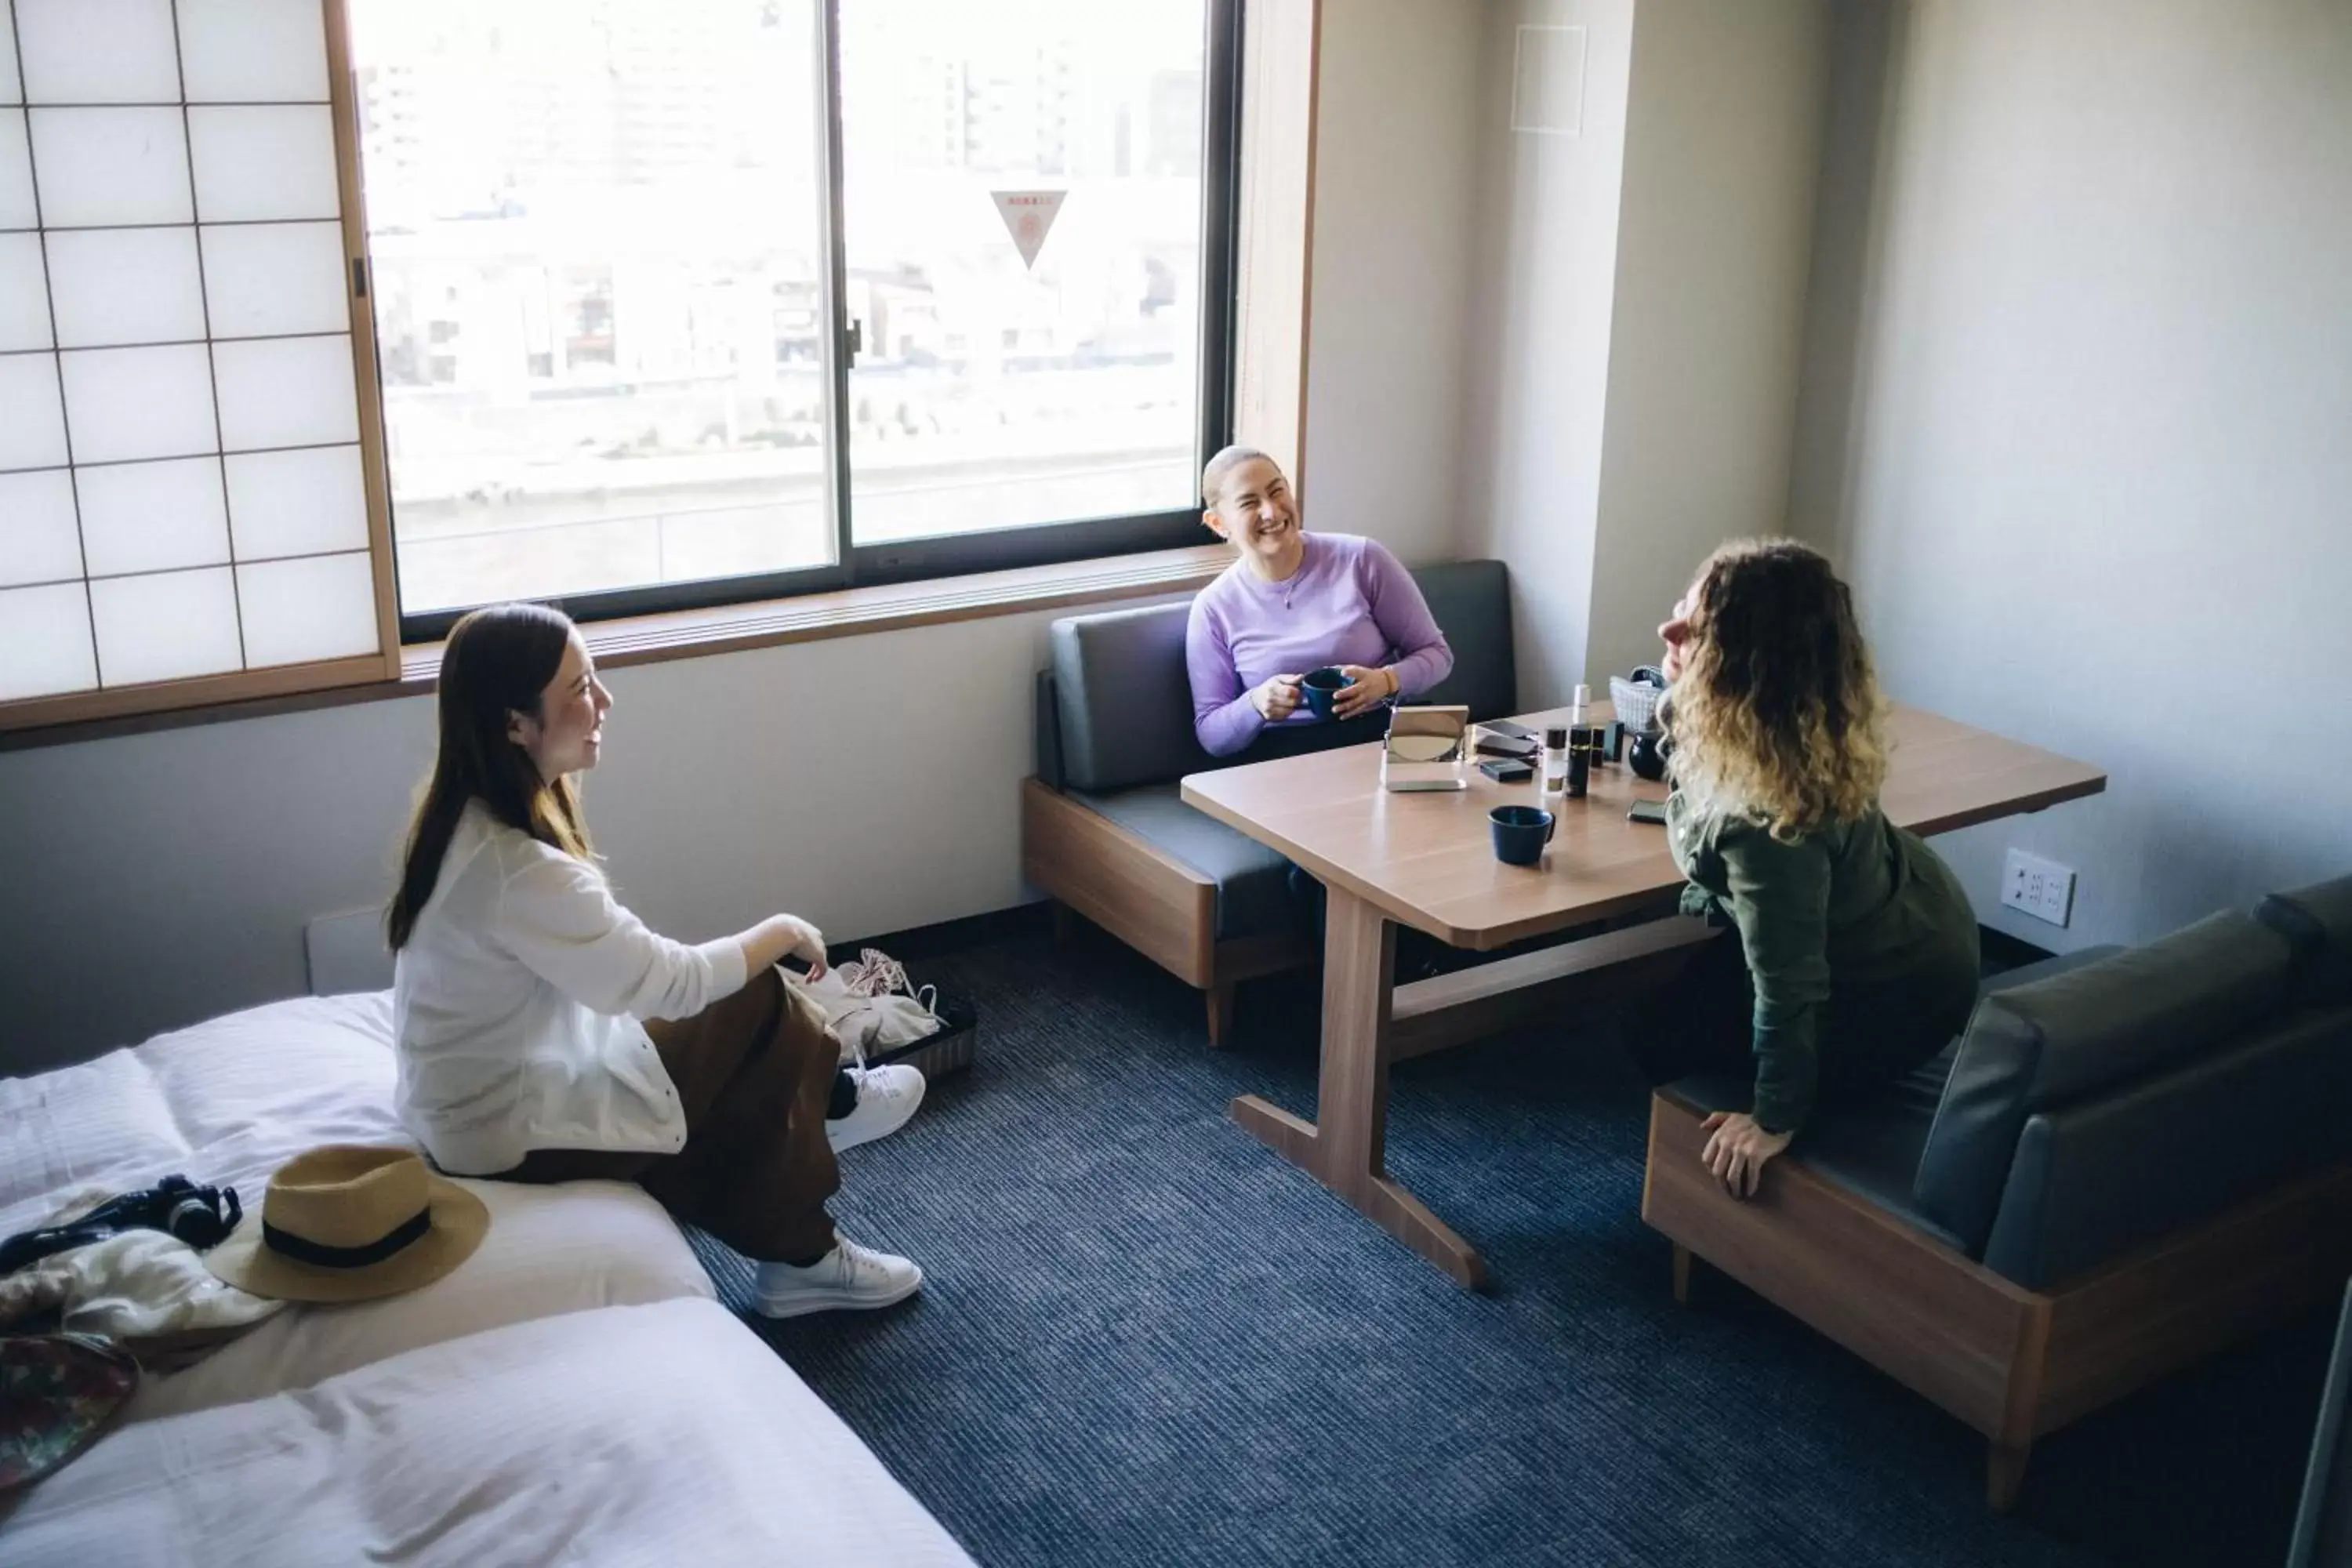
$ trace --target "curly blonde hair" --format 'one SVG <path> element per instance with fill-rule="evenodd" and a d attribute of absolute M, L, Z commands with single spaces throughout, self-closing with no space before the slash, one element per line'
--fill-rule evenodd
<path fill-rule="evenodd" d="M 1847 588 L 1820 552 L 1792 539 L 1759 539 L 1727 542 L 1707 559 L 1692 591 L 1683 668 L 1669 694 L 1676 784 L 1706 805 L 1755 820 L 1783 840 L 1794 840 L 1831 822 L 1856 820 L 1875 804 L 1888 767 L 1881 721 L 1885 709 Z"/>

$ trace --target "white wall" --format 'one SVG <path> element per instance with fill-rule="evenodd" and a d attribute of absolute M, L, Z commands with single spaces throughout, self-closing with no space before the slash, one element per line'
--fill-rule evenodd
<path fill-rule="evenodd" d="M 1655 629 L 1708 551 L 1727 538 L 1785 531 L 1830 38 L 1827 0 L 1641 0 L 1634 18 L 1586 678 L 1604 696 L 1606 675 L 1657 660 Z"/>
<path fill-rule="evenodd" d="M 1454 558 L 1466 544 L 1457 426 L 1465 382 L 1464 329 L 1472 270 L 1480 56 L 1478 28 L 1465 22 L 1465 0 L 1325 0 L 1320 51 L 1304 501 L 1308 527 L 1379 537 L 1410 563 Z"/>
<path fill-rule="evenodd" d="M 1041 613 L 614 670 L 607 760 L 586 784 L 591 819 L 624 898 L 656 928 L 693 941 L 726 933 L 780 909 L 803 913 L 837 937 L 892 930 L 1019 903 L 1016 790 L 1032 760 L 1030 684 L 1052 616 Z M 0 754 L 0 1063 L 14 1071 L 307 987 L 301 928 L 310 917 L 380 903 L 389 891 L 406 810 L 433 755 L 431 701 L 415 698 Z"/>
<path fill-rule="evenodd" d="M 1465 493 L 1469 502 L 1468 553 L 1501 556 L 1511 566 L 1519 699 L 1527 708 L 1559 703 L 1584 676 L 1591 599 L 1629 78 L 1634 30 L 1635 0 L 1494 0 L 1485 8 L 1479 120 L 1480 203 L 1462 438 Z M 1580 135 L 1512 131 L 1510 124 L 1516 43 L 1521 26 L 1583 26 L 1587 50 Z"/>
<path fill-rule="evenodd" d="M 2046 945 L 2144 939 L 2265 889 L 2352 868 L 2352 730 L 2344 687 L 2352 654 L 2352 7 L 2314 0 L 2038 0 L 2032 5 L 1941 0 L 1858 10 L 1841 47 L 1832 142 L 1874 133 L 1875 156 L 1832 155 L 1824 192 L 1795 496 L 1853 581 L 1889 689 L 1905 700 L 2099 763 L 2113 779 L 2106 796 L 1943 839 L 1991 921 Z M 2082 872 L 2075 923 L 2065 932 L 1994 910 L 2000 852 L 2014 843 Z"/>
<path fill-rule="evenodd" d="M 1606 675 L 1656 658 L 1655 627 L 1708 549 L 1726 538 L 1784 527 L 1830 40 L 1827 0 L 1493 0 L 1486 8 L 1482 199 L 1464 445 L 1474 542 L 1512 565 L 1522 702 L 1533 707 L 1563 701 L 1579 680 L 1605 690 Z M 1523 26 L 1586 27 L 1587 66 L 1580 133 L 1553 134 L 1511 129 L 1516 47 Z"/>
<path fill-rule="evenodd" d="M 590 784 L 591 819 L 625 898 L 657 928 L 701 939 L 787 907 L 843 938 L 961 917 L 1020 903 L 1016 789 L 1031 765 L 1031 683 L 1051 616 L 1037 614 L 618 670 L 609 760 Z M 301 929 L 310 918 L 382 900 L 411 792 L 430 762 L 430 706 L 409 700 L 0 753 L 0 1073 L 61 1060 L 240 1005 L 307 989 Z M 1379 536 L 1415 562 L 1454 555 L 1455 414 L 1463 376 L 1458 320 L 1470 246 L 1460 215 L 1429 231 L 1427 205 L 1395 199 L 1382 171 L 1404 167 L 1466 215 L 1472 185 L 1475 29 L 1456 29 L 1449 0 L 1335 0 L 1325 9 L 1309 463 L 1319 524 Z"/>

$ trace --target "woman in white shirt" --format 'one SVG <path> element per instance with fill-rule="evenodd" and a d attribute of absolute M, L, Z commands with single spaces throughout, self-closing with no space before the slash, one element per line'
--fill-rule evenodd
<path fill-rule="evenodd" d="M 596 765 L 611 699 L 571 620 L 544 605 L 511 603 L 469 613 L 447 638 L 438 683 L 439 754 L 411 827 L 387 930 L 394 952 L 398 1111 L 439 1166 L 454 1173 L 536 1182 L 599 1178 L 635 1180 L 668 1208 L 758 1262 L 759 1310 L 771 1316 L 888 1305 L 919 1289 L 922 1272 L 910 1261 L 860 1247 L 835 1233 L 824 1205 L 839 1185 L 835 1152 L 895 1131 L 921 1100 L 922 1076 L 906 1066 L 845 1073 L 821 1010 L 773 967 L 789 954 L 824 973 L 824 939 L 809 922 L 781 913 L 733 936 L 692 946 L 657 935 L 616 901 L 592 852 L 574 775 Z"/>

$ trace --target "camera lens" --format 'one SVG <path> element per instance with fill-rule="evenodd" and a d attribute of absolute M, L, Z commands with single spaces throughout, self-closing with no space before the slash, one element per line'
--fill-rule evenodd
<path fill-rule="evenodd" d="M 164 1226 L 171 1235 L 192 1244 L 200 1244 L 211 1237 L 216 1227 L 216 1217 L 209 1205 L 201 1198 L 191 1196 L 179 1199 L 169 1211 Z"/>

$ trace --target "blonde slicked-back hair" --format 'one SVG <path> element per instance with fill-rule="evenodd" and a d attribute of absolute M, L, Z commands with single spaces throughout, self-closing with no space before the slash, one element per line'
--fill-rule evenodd
<path fill-rule="evenodd" d="M 1204 467 L 1201 482 L 1202 498 L 1206 510 L 1221 512 L 1222 495 L 1225 482 L 1237 468 L 1253 460 L 1275 461 L 1268 454 L 1255 447 L 1237 444 L 1225 447 L 1212 457 Z M 1281 465 L 1275 463 L 1278 472 Z"/>
<path fill-rule="evenodd" d="M 1710 555 L 1693 591 L 1684 667 L 1672 689 L 1673 763 L 1677 783 L 1705 805 L 1758 820 L 1781 839 L 1792 840 L 1832 822 L 1857 819 L 1875 804 L 1887 770 L 1881 696 L 1848 590 L 1821 553 L 1792 539 L 1759 539 L 1728 542 Z"/>

